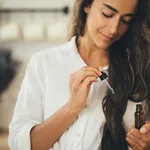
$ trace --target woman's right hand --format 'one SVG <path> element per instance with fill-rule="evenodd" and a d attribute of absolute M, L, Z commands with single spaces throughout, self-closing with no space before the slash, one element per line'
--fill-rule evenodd
<path fill-rule="evenodd" d="M 70 98 L 68 102 L 69 102 L 69 106 L 71 106 L 71 108 L 76 109 L 81 111 L 86 107 L 86 103 L 87 99 L 90 89 L 91 85 L 93 82 L 97 82 L 97 78 L 101 75 L 101 72 L 97 69 L 92 67 L 88 67 L 86 66 L 78 70 L 74 73 L 73 72 L 70 76 L 69 84 L 70 88 Z"/>

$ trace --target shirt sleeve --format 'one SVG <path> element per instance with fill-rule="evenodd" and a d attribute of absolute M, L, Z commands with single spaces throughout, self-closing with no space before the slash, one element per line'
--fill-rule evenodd
<path fill-rule="evenodd" d="M 9 135 L 8 140 L 9 146 L 11 150 L 31 150 L 30 136 L 30 132 L 33 126 L 40 124 L 42 122 L 43 118 L 42 112 L 43 112 L 42 106 L 43 96 L 42 69 L 40 65 L 41 63 L 41 59 L 38 59 L 39 55 L 40 54 L 34 54 L 31 58 L 27 66 L 26 72 L 24 77 L 18 97 L 13 116 L 12 120 L 9 126 Z"/>

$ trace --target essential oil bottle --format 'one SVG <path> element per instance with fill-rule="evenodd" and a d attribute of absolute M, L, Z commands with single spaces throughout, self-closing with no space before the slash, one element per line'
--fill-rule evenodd
<path fill-rule="evenodd" d="M 142 104 L 137 104 L 136 106 L 136 110 L 134 116 L 135 114 L 135 128 L 139 130 L 145 123 L 145 115 L 143 109 Z"/>

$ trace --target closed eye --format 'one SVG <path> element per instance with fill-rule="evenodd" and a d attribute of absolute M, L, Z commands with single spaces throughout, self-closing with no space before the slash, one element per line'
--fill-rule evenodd
<path fill-rule="evenodd" d="M 122 18 L 122 22 L 127 25 L 130 25 L 131 23 L 131 21 L 128 22 L 123 19 Z"/>
<path fill-rule="evenodd" d="M 104 16 L 108 18 L 110 18 L 114 16 L 112 15 L 108 15 L 104 13 L 102 13 L 103 15 Z"/>
<path fill-rule="evenodd" d="M 126 21 L 123 19 L 122 18 L 122 23 L 126 25 L 129 25 L 133 22 L 131 21 Z M 112 18 L 113 17 L 112 13 L 111 15 L 109 15 L 103 12 L 103 14 L 102 12 L 103 16 L 105 16 L 107 18 Z"/>
<path fill-rule="evenodd" d="M 129 25 L 133 23 L 135 19 L 135 17 L 131 17 L 133 18 L 127 19 L 126 20 L 122 18 L 122 22 L 127 25 Z"/>

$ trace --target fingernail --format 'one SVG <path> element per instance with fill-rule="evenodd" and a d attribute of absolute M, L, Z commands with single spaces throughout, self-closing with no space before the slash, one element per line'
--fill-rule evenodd
<path fill-rule="evenodd" d="M 133 130 L 132 128 L 130 132 L 133 133 L 134 132 L 134 128 Z"/>
<path fill-rule="evenodd" d="M 146 127 L 142 127 L 140 130 L 141 133 L 146 133 L 147 131 Z"/>
<path fill-rule="evenodd" d="M 103 68 L 100 66 L 98 68 L 101 72 Z"/>
<path fill-rule="evenodd" d="M 102 73 L 100 72 L 102 71 L 99 71 L 99 75 L 100 77 Z"/>

